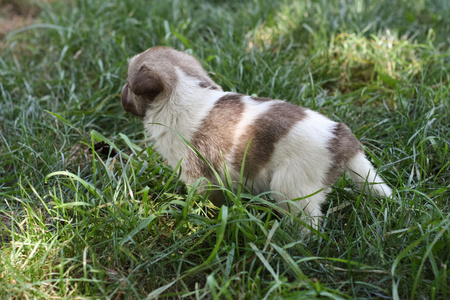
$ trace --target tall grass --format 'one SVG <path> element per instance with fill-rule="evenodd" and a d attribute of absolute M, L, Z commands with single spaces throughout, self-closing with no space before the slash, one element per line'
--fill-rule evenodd
<path fill-rule="evenodd" d="M 82 1 L 57 1 L 43 5 L 38 23 L 10 33 L 0 54 L 0 298 L 99 298 L 278 299 L 347 298 L 442 299 L 449 298 L 450 199 L 449 134 L 450 99 L 449 2 L 445 1 L 318 1 L 314 0 L 292 1 Z M 333 119 L 347 123 L 362 142 L 369 157 L 395 191 L 392 199 L 379 199 L 358 193 L 345 177 L 336 184 L 324 209 L 326 216 L 321 231 L 302 238 L 300 221 L 275 213 L 270 197 L 227 190 L 226 186 L 209 187 L 227 194 L 227 205 L 217 208 L 198 193 L 202 180 L 190 188 L 178 180 L 179 168 L 172 171 L 146 141 L 141 121 L 122 111 L 119 94 L 126 76 L 127 58 L 155 45 L 166 45 L 196 54 L 214 79 L 227 90 L 282 99 L 314 109 Z"/>

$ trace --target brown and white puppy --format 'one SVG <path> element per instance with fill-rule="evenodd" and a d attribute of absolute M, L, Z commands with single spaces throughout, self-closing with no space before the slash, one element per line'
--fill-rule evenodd
<path fill-rule="evenodd" d="M 224 180 L 225 169 L 230 174 L 234 184 L 238 184 L 242 164 L 245 155 L 244 171 L 245 185 L 255 194 L 270 191 L 276 191 L 273 196 L 280 206 L 287 209 L 286 199 L 303 198 L 290 208 L 294 214 L 302 211 L 313 218 L 313 225 L 318 225 L 318 217 L 322 216 L 320 208 L 332 186 L 345 170 L 360 188 L 366 186 L 378 195 L 391 196 L 391 190 L 376 173 L 369 161 L 365 157 L 364 152 L 359 142 L 346 125 L 332 121 L 319 113 L 278 100 L 247 96 L 225 91 L 213 81 L 195 58 L 185 53 L 167 47 L 155 47 L 131 58 L 129 62 L 128 77 L 121 94 L 122 105 L 125 110 L 143 118 L 145 128 L 149 137 L 155 142 L 155 149 L 166 158 L 170 167 L 175 167 L 181 161 L 181 180 L 192 185 L 199 177 L 207 177 L 212 183 L 217 182 L 211 168 L 178 136 L 181 135 L 195 147 Z"/>

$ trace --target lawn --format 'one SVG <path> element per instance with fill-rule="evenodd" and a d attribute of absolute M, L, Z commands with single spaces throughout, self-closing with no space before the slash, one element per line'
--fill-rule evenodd
<path fill-rule="evenodd" d="M 448 299 L 450 295 L 449 265 L 450 261 L 450 2 L 446 0 L 384 0 L 216 1 L 212 0 L 168 1 L 119 0 L 103 1 L 0 1 L 1 5 L 19 13 L 32 6 L 32 19 L 27 14 L 25 24 L 7 31 L 0 42 L 0 299 L 98 298 L 119 299 L 354 299 Z M 393 197 L 381 199 L 359 193 L 345 176 L 334 186 L 323 209 L 326 214 L 321 229 L 308 236 L 300 236 L 301 221 L 289 215 L 275 215 L 270 196 L 227 190 L 227 205 L 217 208 L 197 192 L 199 185 L 186 186 L 178 180 L 179 169 L 171 170 L 146 140 L 141 120 L 121 110 L 120 91 L 126 79 L 127 59 L 154 45 L 169 46 L 195 55 L 224 90 L 285 100 L 319 111 L 334 120 L 346 123 L 361 141 L 370 160 L 394 190 Z"/>

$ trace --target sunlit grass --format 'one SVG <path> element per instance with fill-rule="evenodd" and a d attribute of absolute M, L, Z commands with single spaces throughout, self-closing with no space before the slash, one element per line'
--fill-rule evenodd
<path fill-rule="evenodd" d="M 58 1 L 44 6 L 38 23 L 8 34 L 0 53 L 0 293 L 1 298 L 96 298 L 281 299 L 344 298 L 447 299 L 449 294 L 448 270 L 450 241 L 449 190 L 450 186 L 449 139 L 450 92 L 449 1 L 310 1 L 137 1 Z M 145 140 L 141 121 L 121 111 L 119 92 L 125 79 L 127 58 L 157 44 L 170 46 L 196 54 L 214 79 L 227 90 L 282 99 L 317 110 L 335 120 L 346 122 L 361 141 L 370 159 L 395 190 L 393 199 L 376 199 L 353 190 L 351 182 L 344 177 L 334 187 L 325 206 L 326 217 L 320 230 L 307 237 L 300 235 L 302 221 L 277 213 L 270 197 L 229 190 L 226 185 L 208 187 L 225 193 L 228 205 L 218 208 L 198 193 L 205 181 L 186 187 L 178 178 L 179 169 L 171 170 Z"/>

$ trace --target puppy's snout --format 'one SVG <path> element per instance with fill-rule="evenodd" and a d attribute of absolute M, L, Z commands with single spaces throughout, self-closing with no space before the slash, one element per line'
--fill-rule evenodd
<path fill-rule="evenodd" d="M 124 110 L 137 116 L 142 117 L 145 115 L 145 110 L 141 109 L 140 110 L 139 102 L 136 101 L 131 94 L 129 90 L 129 86 L 127 82 L 123 87 L 122 89 L 121 96 L 121 103 Z"/>
<path fill-rule="evenodd" d="M 128 90 L 128 83 L 127 83 L 123 86 L 121 94 L 121 102 L 122 106 L 125 111 L 129 111 Z"/>

